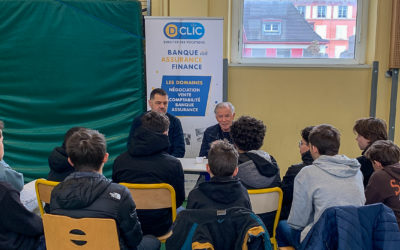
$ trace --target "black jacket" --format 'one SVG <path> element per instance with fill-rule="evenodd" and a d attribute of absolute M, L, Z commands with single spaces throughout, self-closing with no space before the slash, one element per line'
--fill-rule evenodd
<path fill-rule="evenodd" d="M 49 168 L 50 166 L 50 171 L 47 180 L 61 182 L 70 174 L 76 170 L 70 165 L 68 161 L 68 157 L 64 147 L 55 147 L 48 158 Z"/>
<path fill-rule="evenodd" d="M 229 132 L 223 132 L 218 124 L 212 126 L 207 128 L 204 133 L 200 151 L 199 156 L 204 157 L 202 156 L 208 157 L 208 152 L 210 148 L 211 143 L 217 140 L 222 140 L 226 139 L 231 143 L 233 143 Z"/>
<path fill-rule="evenodd" d="M 249 197 L 247 190 L 241 183 L 239 179 L 234 177 L 213 177 L 207 182 L 200 183 L 198 187 L 192 190 L 189 194 L 187 202 L 187 209 L 225 209 L 233 207 L 241 207 L 251 209 L 251 205 Z"/>
<path fill-rule="evenodd" d="M 166 249 L 174 250 L 205 249 L 228 250 L 237 250 L 241 249 L 258 250 L 271 250 L 271 246 L 269 236 L 261 220 L 248 209 L 234 207 L 229 209 L 223 210 L 199 209 L 189 209 L 181 211 L 178 215 L 173 227 L 173 235 L 166 240 Z"/>
<path fill-rule="evenodd" d="M 118 229 L 121 249 L 135 249 L 142 239 L 142 233 L 136 211 L 136 206 L 129 191 L 126 187 L 120 185 L 112 182 L 102 175 L 98 173 L 88 172 L 75 172 L 69 176 L 61 183 L 54 188 L 51 194 L 50 210 L 52 214 L 65 215 L 74 218 L 82 218 L 86 217 L 99 218 L 110 218 L 115 219 Z"/>
<path fill-rule="evenodd" d="M 142 127 L 139 127 L 132 138 L 132 143 L 126 152 L 117 157 L 113 165 L 113 169 L 112 178 L 114 182 L 141 183 L 168 183 L 175 189 L 176 195 L 176 207 L 181 206 L 185 198 L 184 179 L 184 174 L 180 161 L 166 152 L 168 148 L 168 137 L 163 134 L 150 131 Z M 157 210 L 138 210 L 138 215 L 141 222 L 144 234 L 151 234 L 156 236 L 160 236 L 168 231 L 172 223 L 172 213 L 171 209 L 161 209 Z"/>
<path fill-rule="evenodd" d="M 0 235 L 0 249 L 8 250 L 15 249 L 22 249 L 27 250 L 36 249 L 39 242 L 39 238 L 43 235 L 43 227 L 41 218 L 35 214 L 27 210 L 20 201 L 19 192 L 9 184 L 5 182 L 0 182 Z"/>
<path fill-rule="evenodd" d="M 185 146 L 182 126 L 180 120 L 174 116 L 168 113 L 166 113 L 167 117 L 168 117 L 170 122 L 168 134 L 169 142 L 170 144 L 167 150 L 168 153 L 178 158 L 183 158 L 185 154 Z M 132 139 L 134 136 L 135 130 L 141 126 L 141 117 L 146 113 L 143 113 L 143 114 L 137 117 L 133 120 L 128 138 L 127 147 L 129 148 L 130 147 L 132 143 Z"/>
<path fill-rule="evenodd" d="M 282 208 L 280 218 L 282 220 L 287 220 L 287 219 L 289 215 L 292 203 L 293 197 L 294 180 L 296 176 L 304 166 L 312 165 L 313 159 L 309 150 L 302 155 L 302 163 L 290 166 L 287 171 L 284 177 L 283 176 L 282 187 L 283 195 Z"/>
<path fill-rule="evenodd" d="M 368 184 L 370 178 L 374 171 L 373 166 L 371 161 L 364 156 L 364 154 L 367 149 L 366 149 L 362 152 L 362 156 L 358 157 L 357 159 L 360 164 L 361 164 L 361 168 L 360 169 L 362 173 L 364 178 L 363 180 L 364 188 L 366 188 Z"/>

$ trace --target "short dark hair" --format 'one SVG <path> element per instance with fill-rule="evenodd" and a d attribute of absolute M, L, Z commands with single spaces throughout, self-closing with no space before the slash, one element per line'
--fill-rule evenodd
<path fill-rule="evenodd" d="M 4 123 L 1 119 L 0 122 L 0 138 L 2 138 L 2 131 L 4 128 Z"/>
<path fill-rule="evenodd" d="M 353 131 L 362 136 L 366 139 L 370 141 L 369 145 L 378 140 L 386 140 L 388 139 L 387 130 L 387 126 L 385 121 L 381 119 L 372 117 L 368 117 L 370 118 L 362 118 L 357 120 L 353 128 Z"/>
<path fill-rule="evenodd" d="M 400 160 L 400 148 L 390 140 L 379 140 L 372 143 L 372 145 L 366 150 L 365 155 L 368 159 L 372 161 L 376 161 L 380 162 L 383 166 L 387 166 L 392 165 L 399 162 Z"/>
<path fill-rule="evenodd" d="M 226 140 L 222 141 L 223 140 L 217 140 L 212 143 L 208 155 L 208 163 L 212 174 L 218 177 L 232 176 L 238 164 L 238 159 L 239 155 L 235 147 Z"/>
<path fill-rule="evenodd" d="M 308 145 L 309 142 L 309 135 L 311 131 L 314 127 L 315 126 L 308 126 L 301 130 L 301 135 L 303 140 L 307 142 Z"/>
<path fill-rule="evenodd" d="M 84 128 L 74 132 L 67 141 L 66 146 L 66 150 L 69 157 L 73 164 L 75 169 L 79 171 L 87 171 L 94 170 L 98 171 L 102 164 L 106 153 L 106 141 L 104 135 L 100 133 L 96 130 L 86 129 Z"/>
<path fill-rule="evenodd" d="M 340 134 L 338 130 L 331 125 L 327 124 L 322 124 L 317 126 L 312 129 L 309 135 L 309 143 L 310 143 L 318 149 L 320 155 L 328 155 L 332 156 L 338 154 L 340 145 Z"/>
<path fill-rule="evenodd" d="M 66 146 L 66 143 L 67 141 L 75 132 L 80 130 L 81 129 L 86 129 L 83 127 L 73 127 L 69 129 L 64 136 L 64 140 L 62 146 L 65 150 Z"/>
<path fill-rule="evenodd" d="M 162 96 L 166 96 L 167 95 L 166 91 L 160 88 L 156 88 L 152 90 L 150 94 L 150 99 L 154 99 L 154 96 L 157 94 Z"/>
<path fill-rule="evenodd" d="M 151 111 L 146 113 L 141 117 L 141 121 L 142 127 L 154 132 L 163 133 L 169 129 L 170 122 L 168 116 L 162 113 L 154 111 Z"/>
<path fill-rule="evenodd" d="M 263 144 L 264 139 L 266 131 L 266 127 L 262 121 L 252 117 L 248 116 L 241 116 L 238 120 L 234 121 L 232 125 L 230 130 L 230 134 L 235 145 L 241 150 L 245 151 L 256 150 L 260 149 Z"/>

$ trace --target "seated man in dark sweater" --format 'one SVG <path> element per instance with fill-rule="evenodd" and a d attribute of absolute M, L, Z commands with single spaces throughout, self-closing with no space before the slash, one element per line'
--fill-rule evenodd
<path fill-rule="evenodd" d="M 211 180 L 206 182 L 200 183 L 199 186 L 191 191 L 188 197 L 187 206 L 188 209 L 227 209 L 233 207 L 242 207 L 251 209 L 250 199 L 246 189 L 241 183 L 239 179 L 235 177 L 238 171 L 238 154 L 233 145 L 226 141 L 219 140 L 212 143 L 208 155 L 207 172 L 211 175 Z"/>
<path fill-rule="evenodd" d="M 19 191 L 17 190 L 8 183 L 0 181 L 0 211 L 1 209 L 0 218 L 0 249 L 7 249 L 11 250 L 16 249 L 22 249 L 33 250 L 46 249 L 43 233 L 43 227 L 41 218 L 35 214 L 27 210 L 20 201 Z"/>
<path fill-rule="evenodd" d="M 180 207 L 185 199 L 184 179 L 184 175 L 181 163 L 178 159 L 168 153 L 169 144 L 168 133 L 169 121 L 167 116 L 163 113 L 151 111 L 143 115 L 141 119 L 141 127 L 137 128 L 134 133 L 127 151 L 122 154 L 114 161 L 112 177 L 114 182 L 139 183 L 146 184 L 157 183 L 168 183 L 173 187 L 176 193 L 176 207 Z M 151 234 L 156 236 L 160 236 L 168 232 L 172 223 L 172 211 L 168 207 L 167 209 L 149 210 L 138 210 L 138 215 L 142 229 L 145 234 Z"/>
<path fill-rule="evenodd" d="M 128 189 L 120 184 L 113 183 L 102 174 L 104 164 L 108 159 L 108 154 L 106 151 L 106 141 L 104 136 L 97 131 L 86 129 L 81 129 L 72 134 L 65 144 L 69 162 L 76 170 L 63 181 L 54 188 L 51 194 L 50 211 L 53 214 L 63 215 L 75 218 L 109 218 L 115 220 L 118 228 L 120 247 L 122 249 L 159 249 L 160 243 L 155 237 L 151 236 L 142 237 L 142 232 L 136 212 L 136 206 Z"/>
<path fill-rule="evenodd" d="M 199 156 L 202 157 L 208 157 L 208 152 L 210 148 L 211 143 L 217 140 L 223 140 L 225 139 L 232 143 L 232 140 L 230 134 L 230 129 L 235 116 L 235 109 L 233 105 L 229 102 L 221 102 L 216 105 L 214 111 L 216 119 L 218 123 L 214 125 L 207 128 L 204 133 L 203 137 L 200 151 Z"/>

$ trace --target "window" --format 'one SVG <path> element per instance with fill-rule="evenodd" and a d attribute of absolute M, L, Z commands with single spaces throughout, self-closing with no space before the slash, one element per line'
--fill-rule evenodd
<path fill-rule="evenodd" d="M 290 58 L 291 52 L 290 54 L 290 49 L 283 49 L 279 48 L 281 49 L 277 49 L 277 57 L 280 58 Z"/>
<path fill-rule="evenodd" d="M 305 17 L 306 11 L 306 6 L 296 6 L 298 11 L 299 11 L 300 15 L 303 15 L 301 16 Z"/>
<path fill-rule="evenodd" d="M 254 48 L 251 51 L 251 56 L 254 57 L 265 57 L 266 55 L 266 49 L 262 49 Z"/>
<path fill-rule="evenodd" d="M 325 25 L 316 25 L 315 27 L 315 31 L 321 38 L 326 39 L 327 35 L 327 26 Z"/>
<path fill-rule="evenodd" d="M 347 40 L 348 38 L 347 29 L 347 25 L 337 25 L 336 28 L 336 39 L 341 40 Z"/>
<path fill-rule="evenodd" d="M 281 23 L 279 22 L 264 22 L 263 26 L 264 28 L 264 33 L 266 33 L 266 35 L 275 34 L 280 34 L 281 28 Z"/>
<path fill-rule="evenodd" d="M 326 18 L 326 14 L 327 8 L 326 6 L 317 6 L 317 18 Z"/>
<path fill-rule="evenodd" d="M 338 6 L 338 18 L 347 18 L 348 9 L 347 6 Z"/>
<path fill-rule="evenodd" d="M 233 0 L 232 13 L 231 64 L 240 64 L 304 64 L 322 66 L 326 65 L 363 64 L 365 59 L 365 48 L 368 7 L 368 0 L 287 0 L 283 1 L 269 0 Z M 350 12 L 354 18 L 347 18 Z"/>

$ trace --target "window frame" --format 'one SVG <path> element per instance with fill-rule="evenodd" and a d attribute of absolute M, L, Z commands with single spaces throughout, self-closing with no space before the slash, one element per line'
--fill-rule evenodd
<path fill-rule="evenodd" d="M 339 5 L 338 8 L 338 17 L 336 18 L 341 19 L 347 19 L 348 17 L 348 6 L 343 5 Z M 346 13 L 345 14 L 345 15 L 342 14 Z"/>
<path fill-rule="evenodd" d="M 327 6 L 325 5 L 318 5 L 317 8 L 317 17 L 315 18 L 320 19 L 326 19 L 327 17 Z"/>
<path fill-rule="evenodd" d="M 230 57 L 229 66 L 255 66 L 278 67 L 370 67 L 365 65 L 367 32 L 368 24 L 368 12 L 369 0 L 357 0 L 357 14 L 356 29 L 355 54 L 355 58 L 268 58 L 270 57 L 262 58 L 251 58 L 242 56 L 243 48 L 243 10 L 244 0 L 232 0 L 231 30 Z"/>
<path fill-rule="evenodd" d="M 281 23 L 280 21 L 272 20 L 263 20 L 262 22 L 263 32 L 264 34 L 273 35 L 280 35 L 281 33 Z M 268 25 L 270 25 L 272 29 L 268 30 L 267 30 L 264 28 Z M 275 23 L 277 26 L 277 30 L 274 30 L 273 27 Z"/>

